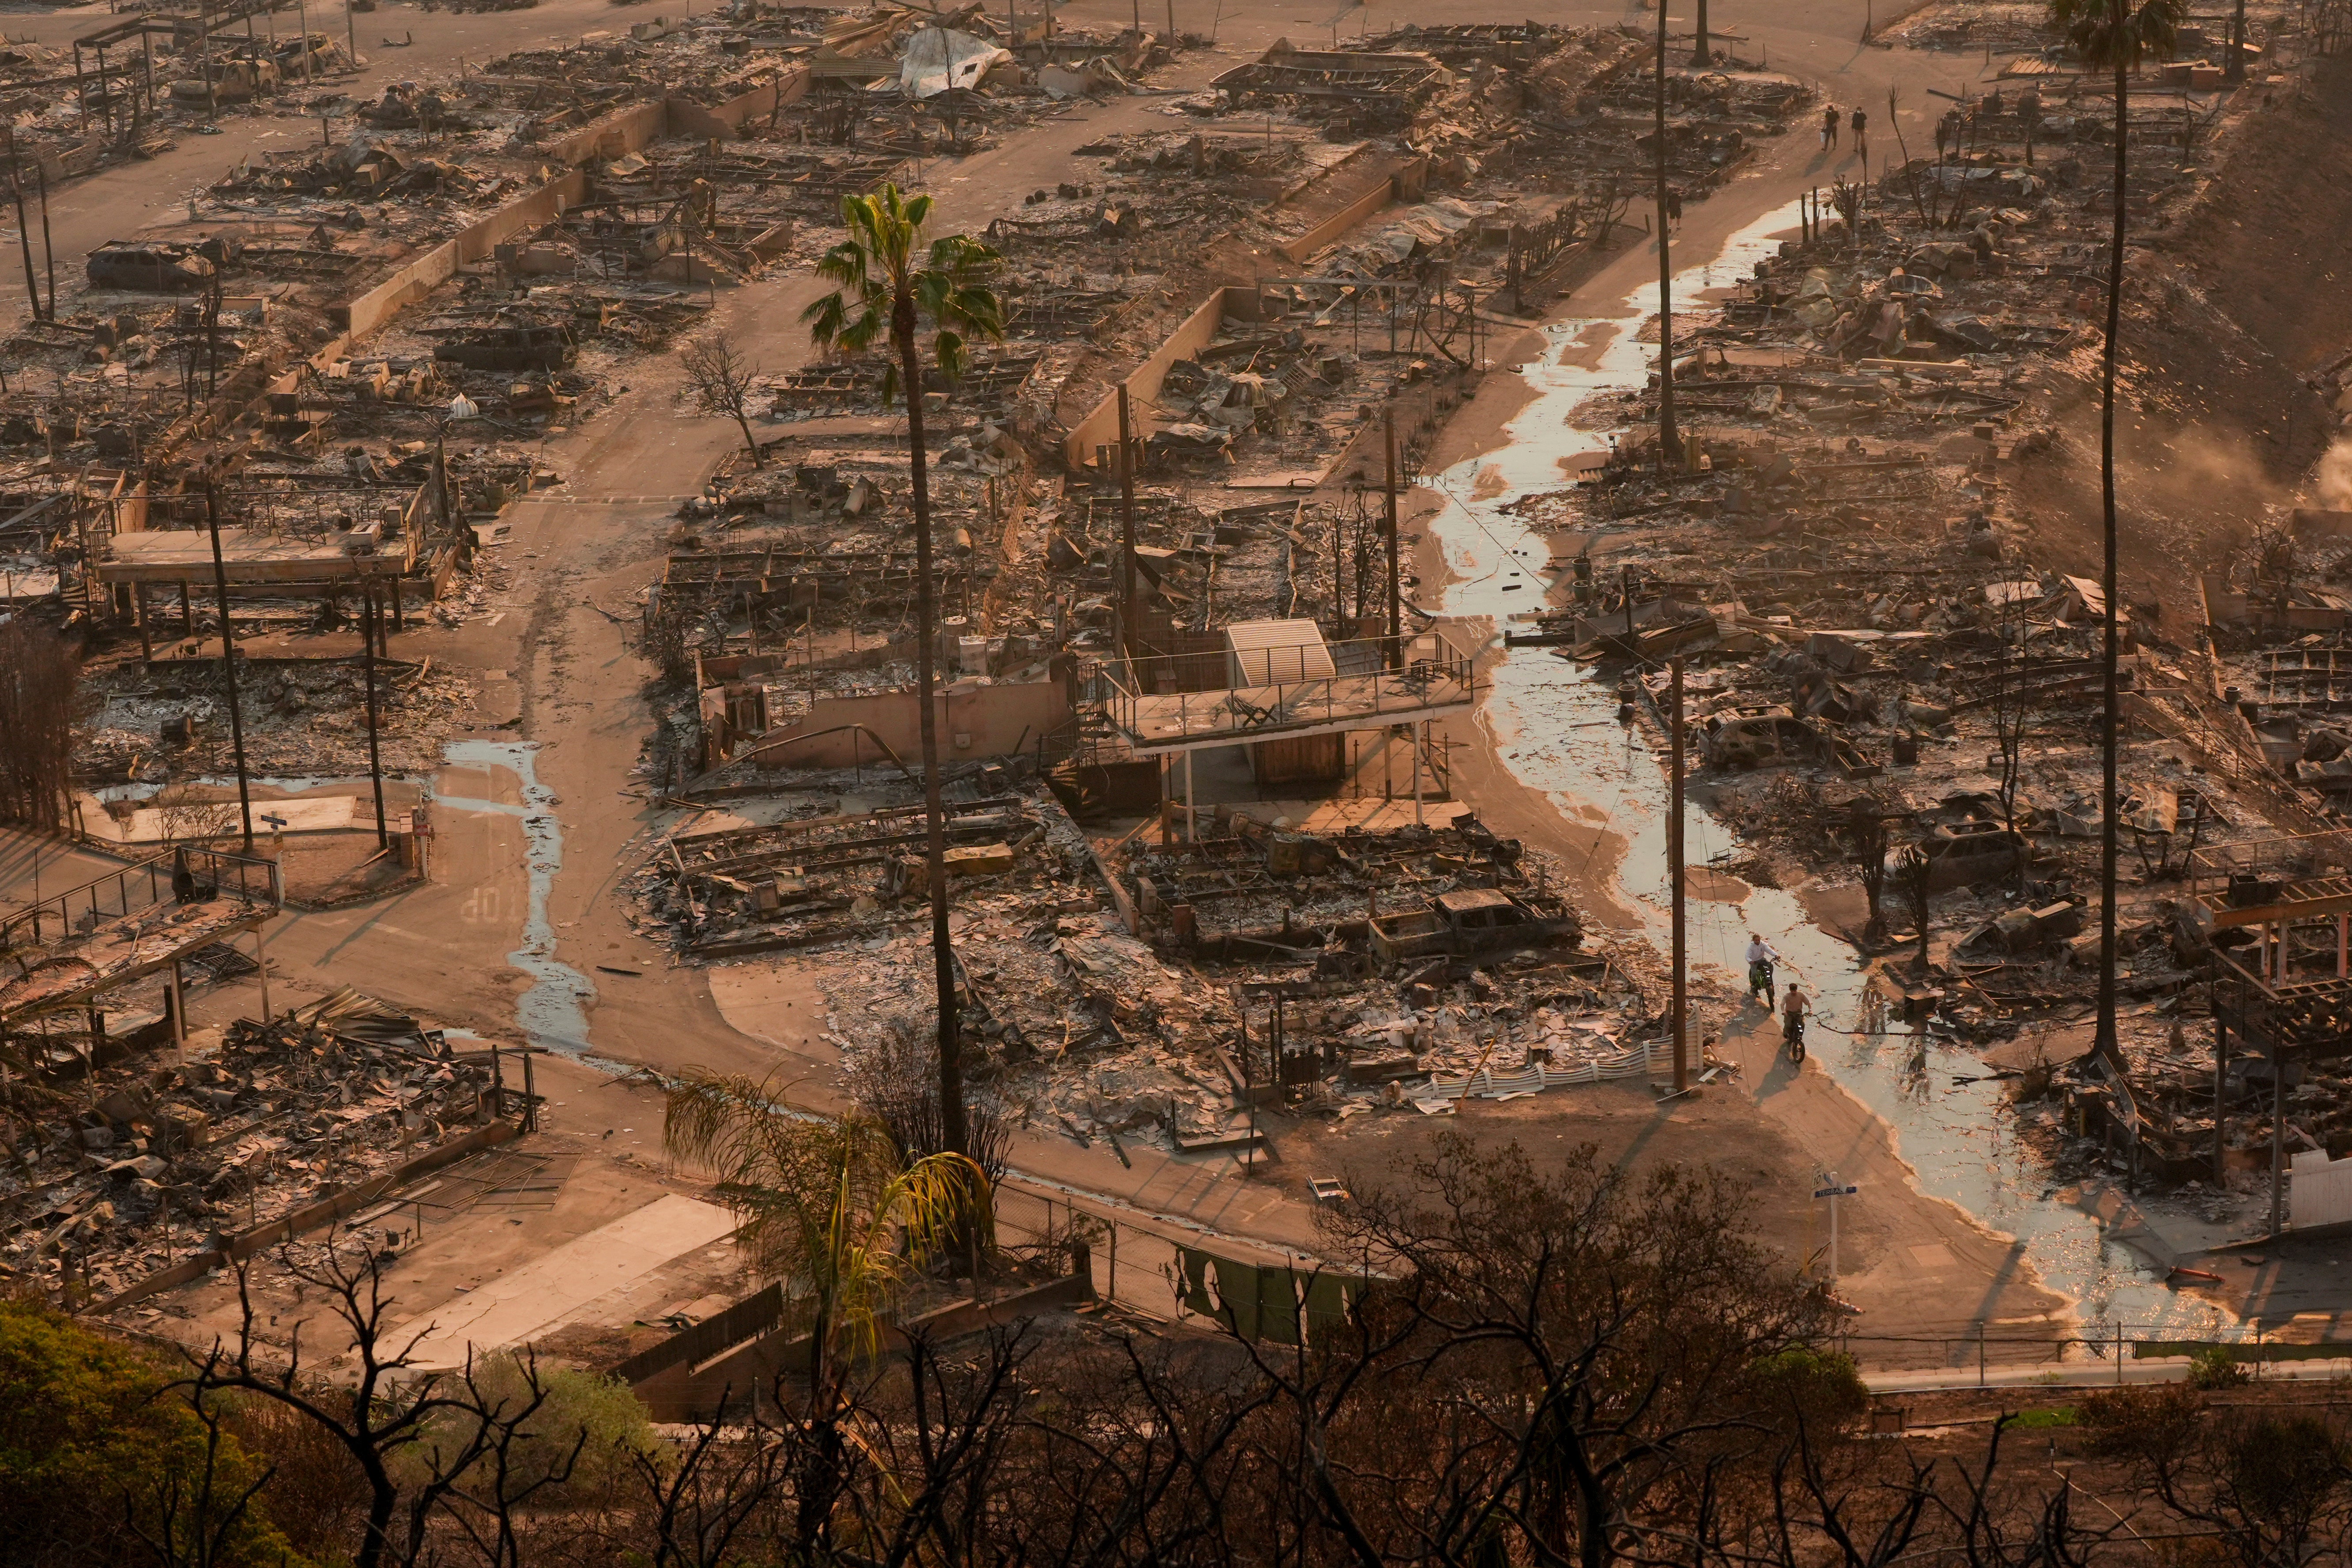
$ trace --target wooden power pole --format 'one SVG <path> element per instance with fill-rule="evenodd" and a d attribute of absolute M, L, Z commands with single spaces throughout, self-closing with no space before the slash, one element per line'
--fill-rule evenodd
<path fill-rule="evenodd" d="M 1392 669 L 1402 668 L 1399 522 L 1396 448 L 1392 406 L 1385 415 L 1385 458 L 1384 483 L 1387 572 L 1387 666 Z"/>
<path fill-rule="evenodd" d="M 1137 566 L 1137 542 L 1134 489 L 1134 455 L 1130 429 L 1129 398 L 1127 385 L 1121 381 L 1118 390 L 1118 472 L 1121 492 L 1122 564 L 1121 609 L 1124 651 L 1130 660 L 1138 657 L 1139 608 Z"/>
<path fill-rule="evenodd" d="M 1667 828 L 1671 921 L 1671 1025 L 1674 1058 L 1673 1091 L 1679 1095 L 1690 1088 L 1687 1051 L 1687 953 L 1685 819 L 1684 662 L 1678 657 L 1670 663 L 1670 814 Z"/>
<path fill-rule="evenodd" d="M 253 826 L 230 615 L 230 603 L 213 482 L 206 480 L 205 488 L 205 506 L 223 645 L 223 659 L 241 820 L 243 850 L 249 855 L 253 848 Z"/>
<path fill-rule="evenodd" d="M 361 579 L 362 595 L 362 626 L 366 729 L 370 771 L 380 850 L 389 848 L 379 744 L 379 707 L 376 650 L 381 624 L 375 587 L 372 580 L 363 574 Z"/>

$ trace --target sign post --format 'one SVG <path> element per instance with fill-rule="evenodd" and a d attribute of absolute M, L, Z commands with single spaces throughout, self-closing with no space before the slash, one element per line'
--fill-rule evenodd
<path fill-rule="evenodd" d="M 1840 1184 L 1835 1172 L 1831 1172 L 1824 1177 L 1825 1184 L 1815 1189 L 1811 1195 L 1817 1200 L 1827 1198 L 1829 1206 L 1828 1282 L 1833 1287 L 1839 1275 L 1838 1244 L 1838 1205 L 1840 1197 L 1854 1195 L 1859 1192 L 1856 1184 Z"/>

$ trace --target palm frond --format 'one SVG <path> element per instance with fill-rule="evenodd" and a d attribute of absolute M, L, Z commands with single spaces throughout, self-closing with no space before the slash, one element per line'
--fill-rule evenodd
<path fill-rule="evenodd" d="M 776 1082 L 742 1076 L 697 1072 L 686 1076 L 667 1094 L 663 1141 L 669 1152 L 706 1167 L 716 1178 L 714 1196 L 738 1218 L 737 1244 L 755 1271 L 795 1279 L 827 1303 L 833 1331 L 845 1345 L 868 1355 L 878 1347 L 884 1318 L 911 1276 L 932 1260 L 965 1215 L 986 1213 L 989 1183 L 976 1164 L 958 1154 L 935 1154 L 904 1164 L 881 1123 L 858 1112 L 834 1121 L 793 1110 Z"/>
<path fill-rule="evenodd" d="M 2185 0 L 2051 0 L 2050 16 L 2084 62 L 2097 70 L 2131 69 L 2149 59 L 2168 59 L 2178 49 L 2178 34 L 2189 13 Z"/>
<path fill-rule="evenodd" d="M 841 208 L 846 237 L 819 260 L 817 273 L 840 287 L 803 310 L 802 317 L 817 346 L 844 354 L 864 353 L 891 335 L 902 306 L 934 331 L 931 358 L 947 380 L 953 382 L 967 369 L 971 339 L 999 340 L 1003 334 L 1002 304 L 982 281 L 1002 264 L 995 250 L 963 235 L 943 237 L 925 244 L 922 231 L 933 208 L 930 195 L 905 194 L 887 183 L 870 195 L 844 196 Z M 908 391 L 894 356 L 886 356 L 882 392 L 886 405 Z"/>

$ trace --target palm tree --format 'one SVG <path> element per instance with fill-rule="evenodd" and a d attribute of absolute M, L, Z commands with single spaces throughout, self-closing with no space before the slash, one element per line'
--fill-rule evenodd
<path fill-rule="evenodd" d="M 2169 56 L 2187 7 L 2183 0 L 2052 0 L 2052 15 L 2088 68 L 2112 68 L 2115 91 L 2114 197 L 2104 354 L 2101 460 L 2104 557 L 2102 857 L 2101 868 L 2101 966 L 2094 1048 L 2117 1060 L 2116 1003 L 2117 788 L 2119 608 L 2118 531 L 2115 485 L 2115 407 L 2126 219 L 2128 85 L 2130 74 L 2146 58 Z"/>
<path fill-rule="evenodd" d="M 816 345 L 847 353 L 862 353 L 887 336 L 893 357 L 885 360 L 884 401 L 905 393 L 917 555 L 918 686 L 937 999 L 941 1128 L 948 1152 L 971 1155 L 960 1059 L 954 962 L 950 936 L 935 699 L 937 624 L 922 402 L 923 376 L 917 339 L 927 320 L 933 331 L 932 361 L 950 382 L 964 370 L 968 337 L 1002 338 L 1000 302 L 982 281 L 1000 260 L 993 249 L 963 236 L 950 236 L 924 244 L 923 232 L 933 201 L 928 195 L 906 196 L 887 183 L 873 195 L 845 196 L 841 206 L 848 236 L 819 260 L 817 273 L 841 287 L 803 311 Z"/>
<path fill-rule="evenodd" d="M 691 1070 L 667 1093 L 665 1149 L 717 1173 L 719 1200 L 742 1221 L 735 1240 L 753 1270 L 805 1283 L 815 1301 L 811 1372 L 821 1384 L 838 1355 L 871 1355 L 879 1349 L 884 1314 L 912 1275 L 940 1252 L 968 1215 L 985 1206 L 988 1179 L 969 1158 L 946 1151 L 903 1162 L 879 1122 L 859 1111 L 835 1121 L 793 1110 L 773 1082 Z"/>

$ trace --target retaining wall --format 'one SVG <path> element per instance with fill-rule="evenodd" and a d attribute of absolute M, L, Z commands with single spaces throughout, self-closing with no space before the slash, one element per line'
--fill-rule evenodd
<path fill-rule="evenodd" d="M 1276 247 L 1278 253 L 1293 264 L 1301 264 L 1377 213 L 1400 201 L 1419 199 L 1426 187 L 1427 158 L 1415 158 L 1355 200 L 1303 234 Z"/>
<path fill-rule="evenodd" d="M 418 256 L 373 288 L 331 310 L 348 341 L 366 337 L 468 264 L 490 258 L 497 247 L 520 232 L 550 222 L 583 198 L 589 179 L 584 169 L 576 168 L 520 197 Z"/>
<path fill-rule="evenodd" d="M 1220 287 L 1149 357 L 1123 380 L 1129 393 L 1132 437 L 1140 442 L 1157 425 L 1151 411 L 1167 373 L 1176 361 L 1190 357 L 1216 338 L 1227 311 L 1229 297 L 1237 296 L 1255 310 L 1255 290 Z M 1070 430 L 1064 442 L 1064 458 L 1073 469 L 1093 463 L 1097 447 L 1117 445 L 1118 434 L 1118 398 L 1115 388 Z"/>

